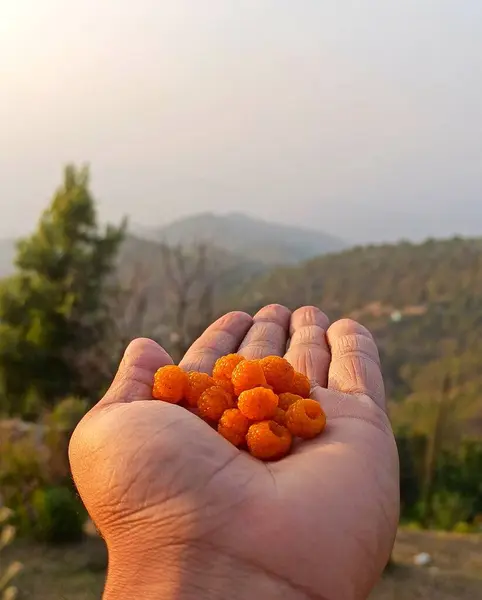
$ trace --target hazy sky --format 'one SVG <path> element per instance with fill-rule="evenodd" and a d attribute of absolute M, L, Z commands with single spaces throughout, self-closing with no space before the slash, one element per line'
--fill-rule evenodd
<path fill-rule="evenodd" d="M 102 217 L 117 221 L 125 212 L 140 224 L 162 224 L 189 213 L 207 210 L 241 210 L 266 218 L 307 225 L 358 241 L 447 235 L 453 232 L 482 235 L 482 0 L 0 0 L 0 236 L 14 236 L 30 229 L 58 183 L 62 165 L 68 161 L 90 161 Z"/>

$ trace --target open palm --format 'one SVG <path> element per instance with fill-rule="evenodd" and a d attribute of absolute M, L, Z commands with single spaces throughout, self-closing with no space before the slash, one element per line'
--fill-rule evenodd
<path fill-rule="evenodd" d="M 117 579 L 139 576 L 137 597 L 142 598 L 143 573 L 162 599 L 177 589 L 177 597 L 222 598 L 316 598 L 330 600 L 366 599 L 387 561 L 394 539 L 398 517 L 398 455 L 385 409 L 384 391 L 376 346 L 369 332 L 357 323 L 346 319 L 329 326 L 327 317 L 315 307 L 304 307 L 291 314 L 284 306 L 267 306 L 253 318 L 243 313 L 229 313 L 217 321 L 196 341 L 181 362 L 183 369 L 210 372 L 217 357 L 237 350 L 247 358 L 284 354 L 297 370 L 306 373 L 313 383 L 312 397 L 321 403 L 328 417 L 326 432 L 316 440 L 296 445 L 292 454 L 277 463 L 261 463 L 233 446 L 208 425 L 184 408 L 150 399 L 153 376 L 158 367 L 172 362 L 166 352 L 151 340 L 136 340 L 130 345 L 109 392 L 80 423 L 71 439 L 70 456 L 74 478 L 85 504 L 109 547 L 110 574 Z"/>

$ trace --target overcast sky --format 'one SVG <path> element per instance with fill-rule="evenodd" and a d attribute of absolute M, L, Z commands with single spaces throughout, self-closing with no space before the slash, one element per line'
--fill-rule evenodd
<path fill-rule="evenodd" d="M 139 224 L 162 224 L 193 212 L 239 210 L 270 219 L 310 226 L 359 242 L 456 233 L 482 235 L 482 0 L 54 0 L 0 0 L 0 237 L 19 235 L 31 229 L 58 183 L 62 166 L 66 161 L 91 162 L 94 189 L 103 219 L 117 220 L 127 213 Z"/>

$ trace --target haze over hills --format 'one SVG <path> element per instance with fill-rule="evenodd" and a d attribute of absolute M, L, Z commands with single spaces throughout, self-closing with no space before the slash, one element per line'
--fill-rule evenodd
<path fill-rule="evenodd" d="M 306 228 L 296 227 L 256 219 L 241 213 L 234 212 L 223 215 L 208 213 L 202 213 L 178 220 L 166 226 L 158 228 L 134 227 L 133 231 L 137 236 L 170 244 L 183 244 L 203 241 L 243 257 L 249 261 L 256 261 L 266 265 L 293 264 L 323 254 L 340 251 L 349 245 L 345 242 L 324 232 Z"/>
<path fill-rule="evenodd" d="M 250 217 L 240 213 L 221 215 L 210 213 L 201 213 L 174 222 L 162 227 L 148 227 L 134 226 L 130 228 L 131 235 L 126 243 L 128 251 L 125 256 L 133 260 L 144 255 L 150 256 L 157 253 L 152 245 L 142 244 L 142 240 L 173 245 L 187 245 L 198 242 L 205 242 L 224 253 L 224 262 L 230 267 L 243 265 L 243 273 L 254 274 L 269 267 L 287 264 L 292 264 L 330 252 L 335 252 L 348 247 L 345 242 L 323 232 L 268 222 Z M 15 250 L 15 240 L 0 240 L 0 277 L 12 273 Z"/>

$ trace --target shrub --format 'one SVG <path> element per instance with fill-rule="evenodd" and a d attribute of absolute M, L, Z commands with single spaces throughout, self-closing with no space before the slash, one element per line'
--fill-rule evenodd
<path fill-rule="evenodd" d="M 423 529 L 423 528 L 420 522 L 416 521 L 410 521 L 406 523 L 405 527 L 407 530 L 414 531 L 419 531 Z"/>
<path fill-rule="evenodd" d="M 26 524 L 33 518 L 29 506 L 29 501 L 33 492 L 38 488 L 47 484 L 48 478 L 48 451 L 30 430 L 23 430 L 11 428 L 9 436 L 5 427 L 2 431 L 3 435 L 0 444 L 0 488 L 2 492 L 2 499 L 14 512 L 14 522 L 19 528 L 24 533 Z"/>
<path fill-rule="evenodd" d="M 466 534 L 471 532 L 472 530 L 471 526 L 466 522 L 462 521 L 457 523 L 456 523 L 454 527 L 453 528 L 453 532 L 457 533 Z"/>
<path fill-rule="evenodd" d="M 32 497 L 31 503 L 35 518 L 32 524 L 32 534 L 37 540 L 54 543 L 79 542 L 83 535 L 83 526 L 86 519 L 86 513 L 81 503 L 70 488 L 60 486 L 40 489 L 35 491 Z"/>
<path fill-rule="evenodd" d="M 81 538 L 85 512 L 73 489 L 68 461 L 68 431 L 73 428 L 85 409 L 85 405 L 74 399 L 68 399 L 53 411 L 43 424 L 26 423 L 20 420 L 0 421 L 0 487 L 4 501 L 14 512 L 14 522 L 20 534 L 28 535 L 50 542 L 74 541 Z"/>
<path fill-rule="evenodd" d="M 433 524 L 436 528 L 446 530 L 453 530 L 456 524 L 469 519 L 472 505 L 471 501 L 457 493 L 439 492 L 433 497 L 432 512 Z"/>
<path fill-rule="evenodd" d="M 47 417 L 47 422 L 51 427 L 55 427 L 69 434 L 73 431 L 78 423 L 86 413 L 88 409 L 88 405 L 87 401 L 76 397 L 67 397 L 56 405 Z"/>

